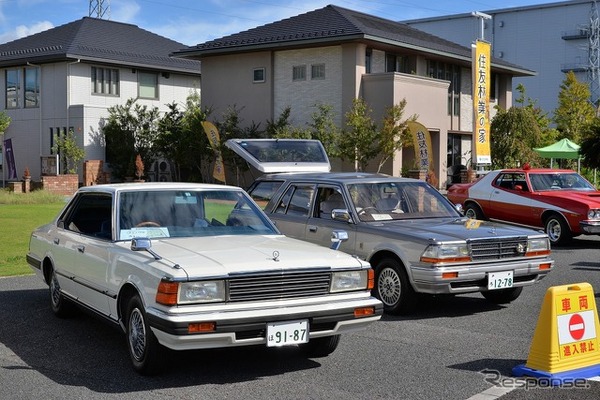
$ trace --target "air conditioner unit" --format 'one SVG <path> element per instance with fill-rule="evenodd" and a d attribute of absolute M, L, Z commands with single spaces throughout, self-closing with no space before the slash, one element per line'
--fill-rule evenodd
<path fill-rule="evenodd" d="M 173 181 L 173 173 L 174 169 L 169 161 L 165 159 L 160 159 L 156 161 L 157 181 L 162 182 L 168 182 Z"/>
<path fill-rule="evenodd" d="M 165 159 L 159 159 L 154 161 L 149 169 L 146 174 L 146 181 L 151 182 L 168 182 L 173 181 L 173 172 L 174 170 L 171 163 Z"/>

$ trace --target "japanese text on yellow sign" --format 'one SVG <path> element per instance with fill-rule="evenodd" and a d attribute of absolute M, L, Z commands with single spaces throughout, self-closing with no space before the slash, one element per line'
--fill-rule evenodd
<path fill-rule="evenodd" d="M 473 59 L 473 90 L 474 112 L 474 135 L 476 162 L 478 164 L 491 164 L 490 137 L 490 123 L 489 110 L 491 62 L 490 53 L 490 44 L 483 41 L 476 41 L 475 48 L 475 53 Z"/>
<path fill-rule="evenodd" d="M 595 310 L 588 298 L 588 294 L 582 293 L 562 294 L 556 303 L 556 311 L 558 327 L 558 339 L 560 347 L 560 356 L 562 359 L 585 355 L 589 355 L 598 351 L 598 341 L 596 336 L 595 315 Z"/>

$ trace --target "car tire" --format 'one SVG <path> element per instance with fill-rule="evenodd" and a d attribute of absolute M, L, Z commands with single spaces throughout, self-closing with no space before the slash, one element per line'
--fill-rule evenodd
<path fill-rule="evenodd" d="M 306 355 L 311 358 L 325 357 L 334 352 L 338 346 L 340 339 L 340 335 L 331 336 L 320 338 L 312 339 L 307 343 L 301 345 L 301 348 Z"/>
<path fill-rule="evenodd" d="M 131 361 L 135 370 L 142 375 L 154 375 L 160 372 L 161 366 L 165 364 L 162 358 L 165 349 L 160 344 L 153 333 L 148 324 L 144 308 L 139 296 L 136 295 L 131 298 L 127 304 L 126 313 L 126 330 L 127 346 Z"/>
<path fill-rule="evenodd" d="M 464 208 L 464 215 L 467 217 L 472 219 L 483 220 L 485 219 L 483 212 L 480 207 L 476 204 L 472 203 L 467 203 Z"/>
<path fill-rule="evenodd" d="M 374 296 L 384 303 L 384 312 L 391 314 L 404 314 L 413 311 L 417 303 L 417 294 L 412 287 L 409 281 L 408 276 L 403 266 L 397 260 L 390 258 L 384 258 L 376 265 L 375 272 L 376 278 L 374 292 Z"/>
<path fill-rule="evenodd" d="M 57 279 L 55 271 L 52 269 L 50 272 L 49 288 L 51 308 L 53 312 L 57 317 L 62 318 L 66 318 L 70 317 L 74 314 L 75 310 L 75 305 L 62 294 L 59 283 Z"/>
<path fill-rule="evenodd" d="M 496 304 L 507 304 L 517 299 L 520 295 L 522 291 L 523 287 L 515 287 L 511 288 L 492 290 L 481 292 L 484 298 L 490 302 Z"/>
<path fill-rule="evenodd" d="M 572 240 L 572 234 L 566 222 L 563 217 L 557 214 L 553 214 L 545 219 L 544 224 L 544 230 L 548 236 L 551 244 L 554 245 L 562 245 L 566 244 Z"/>

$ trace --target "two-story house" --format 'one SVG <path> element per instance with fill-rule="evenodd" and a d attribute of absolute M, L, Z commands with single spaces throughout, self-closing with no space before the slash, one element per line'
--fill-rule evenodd
<path fill-rule="evenodd" d="M 128 99 L 135 98 L 139 104 L 167 111 L 166 105 L 172 103 L 184 104 L 191 91 L 200 89 L 200 61 L 170 57 L 171 53 L 187 46 L 142 29 L 135 25 L 88 17 L 33 35 L 0 45 L 0 67 L 2 71 L 0 89 L 4 94 L 0 100 L 0 108 L 13 120 L 4 134 L 4 140 L 10 139 L 17 177 L 9 177 L 7 165 L 3 165 L 3 176 L 5 180 L 19 179 L 27 167 L 35 181 L 42 173 L 42 160 L 52 153 L 56 136 L 72 130 L 79 145 L 85 149 L 85 160 L 104 160 L 105 154 L 101 131 L 102 120 L 109 116 L 107 109 L 112 106 L 125 104 Z"/>
<path fill-rule="evenodd" d="M 405 117 L 415 114 L 431 133 L 435 170 L 439 188 L 446 186 L 450 166 L 466 163 L 471 153 L 473 122 L 472 76 L 472 49 L 399 23 L 336 6 L 330 5 L 317 10 L 193 46 L 175 54 L 180 57 L 201 60 L 203 73 L 202 100 L 203 107 L 212 107 L 215 116 L 234 105 L 240 110 L 240 118 L 246 123 L 274 120 L 287 106 L 291 108 L 291 122 L 297 126 L 305 127 L 318 103 L 332 106 L 339 125 L 343 126 L 345 113 L 351 108 L 354 99 L 362 97 L 373 111 L 374 120 L 381 120 L 385 109 L 406 99 Z M 534 72 L 494 57 L 491 65 L 492 79 L 491 92 L 492 104 L 507 108 L 512 104 L 512 77 L 517 76 L 533 76 Z M 384 172 L 396 176 L 414 161 L 414 151 L 410 148 L 397 153 L 393 161 L 386 164 Z"/>

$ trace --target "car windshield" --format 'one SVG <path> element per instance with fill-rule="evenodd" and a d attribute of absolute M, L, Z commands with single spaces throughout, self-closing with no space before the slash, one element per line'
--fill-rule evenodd
<path fill-rule="evenodd" d="M 530 174 L 529 177 L 534 191 L 553 191 L 562 190 L 593 191 L 597 190 L 592 185 L 580 175 L 574 172 L 570 173 L 555 173 L 542 173 Z"/>
<path fill-rule="evenodd" d="M 185 190 L 152 190 L 140 191 L 121 192 L 118 199 L 119 208 L 118 225 L 119 240 L 129 240 L 135 237 L 159 238 L 168 237 L 191 237 L 225 235 L 272 234 L 279 234 L 274 227 L 258 207 L 242 191 L 224 190 L 205 190 L 201 191 Z"/>
<path fill-rule="evenodd" d="M 458 211 L 436 190 L 424 182 L 414 181 L 394 181 L 386 180 L 386 182 L 350 184 L 348 188 L 352 201 L 360 220 L 365 222 L 374 221 L 407 219 L 447 217 L 461 217 Z"/>

